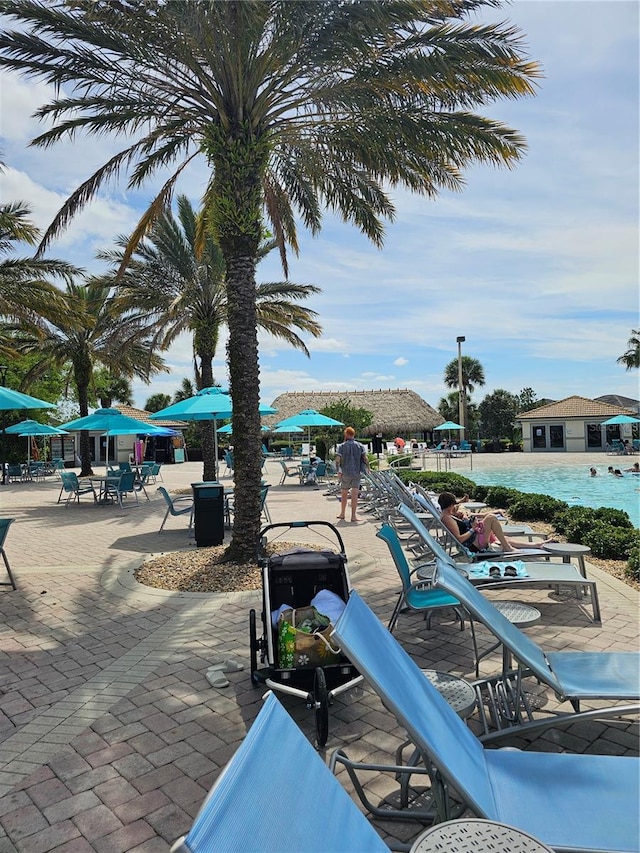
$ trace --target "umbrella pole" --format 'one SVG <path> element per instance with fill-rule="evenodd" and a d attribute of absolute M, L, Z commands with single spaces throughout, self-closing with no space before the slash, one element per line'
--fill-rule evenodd
<path fill-rule="evenodd" d="M 218 475 L 219 462 L 218 457 L 218 450 L 217 427 L 217 420 L 215 415 L 213 419 L 214 437 L 214 469 L 217 482 L 219 478 Z"/>

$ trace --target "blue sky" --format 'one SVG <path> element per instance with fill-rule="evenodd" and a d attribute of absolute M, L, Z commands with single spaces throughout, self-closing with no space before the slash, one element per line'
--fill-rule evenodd
<path fill-rule="evenodd" d="M 509 20 L 524 32 L 529 55 L 543 65 L 536 98 L 495 103 L 484 112 L 520 130 L 530 147 L 522 162 L 512 170 L 480 166 L 467 171 L 465 191 L 441 194 L 435 201 L 395 191 L 396 221 L 387 225 L 384 249 L 378 250 L 353 228 L 327 214 L 321 234 L 314 238 L 300 230 L 301 256 L 290 259 L 290 280 L 318 285 L 323 291 L 306 304 L 319 312 L 324 331 L 322 339 L 308 341 L 311 359 L 270 338 L 260 338 L 261 396 L 267 403 L 285 391 L 411 388 L 435 407 L 447 391 L 442 380 L 445 365 L 457 355 L 456 336 L 464 335 L 463 353 L 482 362 L 487 384 L 473 395 L 476 402 L 498 387 L 514 393 L 531 386 L 538 396 L 556 399 L 575 394 L 591 397 L 614 393 L 639 398 L 638 371 L 628 372 L 615 362 L 639 320 L 638 117 L 639 4 L 634 0 L 519 0 L 483 14 L 483 20 Z M 3 75 L 0 92 L 2 101 L 3 200 L 28 200 L 40 227 L 46 227 L 69 193 L 115 150 L 113 140 L 81 140 L 46 150 L 26 147 L 43 127 L 29 116 L 51 95 L 46 86 Z M 117 235 L 131 232 L 154 189 L 129 194 L 124 185 L 109 186 L 51 247 L 50 254 L 96 270 L 95 251 L 110 247 Z M 166 356 L 172 372 L 156 377 L 150 387 L 134 383 L 135 404 L 141 406 L 152 392 L 173 393 L 191 370 L 190 340 L 184 337 Z M 191 169 L 179 189 L 197 203 L 204 175 L 202 166 Z M 282 279 L 275 253 L 258 267 L 258 281 Z M 226 383 L 223 339 L 213 368 L 220 383 Z"/>

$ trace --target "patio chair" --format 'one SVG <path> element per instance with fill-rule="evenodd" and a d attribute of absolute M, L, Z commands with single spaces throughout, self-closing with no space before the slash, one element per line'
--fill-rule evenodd
<path fill-rule="evenodd" d="M 525 831 L 557 851 L 589 851 L 601 853 L 637 853 L 640 825 L 638 804 L 640 796 L 640 759 L 608 755 L 553 753 L 485 748 L 354 590 L 331 635 L 405 729 L 416 748 L 419 764 L 391 768 L 394 773 L 430 779 L 437 820 L 449 820 L 456 807 L 448 794 L 450 788 L 477 817 L 494 820 Z M 343 763 L 350 775 L 366 765 L 352 763 L 340 748 L 331 757 L 331 768 Z M 410 806 L 402 810 L 404 821 L 412 817 Z"/>
<path fill-rule="evenodd" d="M 61 502 L 63 494 L 66 494 L 66 505 L 68 506 L 73 497 L 79 503 L 81 494 L 92 494 L 95 503 L 99 499 L 91 482 L 87 480 L 79 480 L 75 472 L 71 471 L 60 471 L 61 487 L 58 497 L 57 503 Z"/>
<path fill-rule="evenodd" d="M 60 479 L 60 472 L 65 470 L 65 466 L 64 459 L 60 458 L 55 458 L 51 460 L 51 466 L 54 473 L 57 479 Z"/>
<path fill-rule="evenodd" d="M 8 575 L 9 581 L 0 582 L 0 586 L 10 586 L 15 590 L 17 586 L 14 579 L 4 547 L 4 544 L 8 534 L 9 528 L 15 519 L 13 518 L 0 518 L 0 550 L 5 566 Z"/>
<path fill-rule="evenodd" d="M 500 576 L 496 578 L 484 574 L 481 566 L 465 563 L 456 563 L 453 559 L 428 531 L 413 511 L 403 504 L 397 511 L 411 524 L 429 551 L 430 563 L 416 567 L 416 573 L 419 578 L 432 575 L 431 567 L 438 558 L 469 577 L 470 581 L 478 588 L 553 587 L 570 587 L 576 591 L 576 599 L 579 603 L 584 590 L 588 590 L 593 613 L 593 622 L 601 624 L 601 613 L 596 583 L 592 580 L 584 578 L 580 571 L 572 564 L 547 562 L 525 562 L 524 573 L 506 577 L 502 572 L 505 565 L 494 558 L 491 562 L 500 569 Z M 519 552 L 508 555 L 510 561 L 519 561 Z"/>
<path fill-rule="evenodd" d="M 118 464 L 118 468 L 120 472 L 128 472 L 132 471 L 131 463 L 127 462 L 119 462 Z"/>
<path fill-rule="evenodd" d="M 452 609 L 460 623 L 460 629 L 464 630 L 465 614 L 456 598 L 432 587 L 424 581 L 412 582 L 411 571 L 396 532 L 390 525 L 384 524 L 375 535 L 386 542 L 402 583 L 400 592 L 388 626 L 389 631 L 393 631 L 400 613 L 406 610 L 424 613 L 428 629 L 430 625 L 430 618 L 434 610 Z"/>
<path fill-rule="evenodd" d="M 288 477 L 295 477 L 300 483 L 301 473 L 302 470 L 300 465 L 289 465 L 283 460 L 278 460 L 282 468 L 282 474 L 279 485 L 283 485 Z"/>
<path fill-rule="evenodd" d="M 25 468 L 20 464 L 7 464 L 7 480 L 9 483 L 16 482 L 22 482 L 26 480 L 25 472 Z"/>
<path fill-rule="evenodd" d="M 136 489 L 136 474 L 132 471 L 123 471 L 120 476 L 117 482 L 109 482 L 105 483 L 105 500 L 110 498 L 116 500 L 122 510 L 124 509 L 123 500 L 128 495 L 132 494 L 135 498 L 136 503 L 139 507 L 138 492 L 141 489 Z"/>
<path fill-rule="evenodd" d="M 349 853 L 366 850 L 370 853 L 389 853 L 389 849 L 327 767 L 275 695 L 271 692 L 240 746 L 218 777 L 200 809 L 189 832 L 171 846 L 171 853 L 236 853 L 259 850 L 263 853 L 281 853 L 286 850 L 302 853 Z"/>
<path fill-rule="evenodd" d="M 233 453 L 227 450 L 224 455 L 225 469 L 223 472 L 223 476 L 227 474 L 233 475 L 234 464 Z"/>
<path fill-rule="evenodd" d="M 493 704 L 493 722 L 498 727 L 517 725 L 519 731 L 555 726 L 560 722 L 570 723 L 585 717 L 620 716 L 640 710 L 640 656 L 637 652 L 575 651 L 545 652 L 531 639 L 510 623 L 493 603 L 488 600 L 465 578 L 449 564 L 437 559 L 433 584 L 458 599 L 472 617 L 486 626 L 515 659 L 517 666 L 515 672 L 502 672 L 498 677 L 478 682 L 478 686 L 491 688 L 484 692 L 489 699 L 497 695 L 499 701 Z M 559 701 L 569 701 L 574 711 L 550 715 L 541 720 L 534 720 L 523 689 L 522 679 L 530 675 L 552 689 Z M 634 705 L 580 712 L 580 702 L 589 699 L 611 702 L 622 701 L 634 701 Z M 523 710 L 529 720 L 523 723 Z"/>
<path fill-rule="evenodd" d="M 172 498 L 164 487 L 158 487 L 157 490 L 161 494 L 167 505 L 167 509 L 164 516 L 161 526 L 158 532 L 161 533 L 169 516 L 178 517 L 189 513 L 189 523 L 188 530 L 190 531 L 193 524 L 194 502 L 192 496 L 188 495 L 180 496 Z"/>

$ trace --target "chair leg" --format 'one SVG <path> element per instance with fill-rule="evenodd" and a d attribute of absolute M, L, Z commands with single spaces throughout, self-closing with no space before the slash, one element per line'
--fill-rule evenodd
<path fill-rule="evenodd" d="M 13 577 L 9 563 L 4 549 L 0 549 L 2 554 L 8 576 L 9 578 L 10 584 L 14 590 L 16 590 L 17 586 Z M 6 583 L 0 583 L 0 586 L 8 586 L 9 584 L 5 582 Z"/>
<path fill-rule="evenodd" d="M 170 508 L 168 507 L 164 517 L 160 528 L 158 532 L 161 533 L 163 530 L 165 524 L 170 512 Z"/>

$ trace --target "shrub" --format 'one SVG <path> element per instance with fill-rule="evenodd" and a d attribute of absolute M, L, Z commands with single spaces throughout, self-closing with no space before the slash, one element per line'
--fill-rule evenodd
<path fill-rule="evenodd" d="M 613 527 L 617 527 L 629 529 L 633 529 L 633 524 L 629 516 L 625 511 L 613 508 L 605 507 L 601 507 L 595 510 L 596 517 L 600 520 L 611 525 Z"/>
<path fill-rule="evenodd" d="M 560 534 L 567 537 L 570 542 L 581 543 L 583 537 L 593 526 L 597 521 L 596 509 L 575 506 L 569 507 L 557 513 L 552 519 L 552 523 L 556 531 Z"/>
<path fill-rule="evenodd" d="M 508 505 L 509 513 L 514 520 L 539 520 L 552 523 L 555 514 L 564 509 L 568 508 L 568 503 L 557 500 L 546 495 L 533 493 L 521 493 L 519 497 Z"/>
<path fill-rule="evenodd" d="M 497 507 L 506 508 L 521 497 L 522 493 L 514 489 L 498 485 L 494 485 L 489 487 L 483 500 L 491 507 Z"/>
<path fill-rule="evenodd" d="M 450 472 L 416 471 L 401 471 L 397 474 L 405 483 L 414 482 L 418 484 L 427 490 L 437 492 L 448 491 L 460 497 L 466 494 L 472 495 L 476 486 L 473 481 L 456 473 Z"/>
<path fill-rule="evenodd" d="M 316 456 L 325 461 L 327 460 L 327 446 L 326 441 L 322 438 L 317 438 L 315 442 L 316 452 Z"/>
<path fill-rule="evenodd" d="M 626 560 L 630 558 L 633 549 L 640 547 L 640 533 L 634 529 L 612 527 L 603 521 L 596 521 L 589 531 L 585 533 L 582 539 L 582 544 L 590 547 L 593 555 L 603 559 Z"/>
<path fill-rule="evenodd" d="M 636 581 L 640 582 L 640 535 L 638 535 L 635 542 L 631 546 L 629 557 L 625 570 L 625 574 Z"/>

